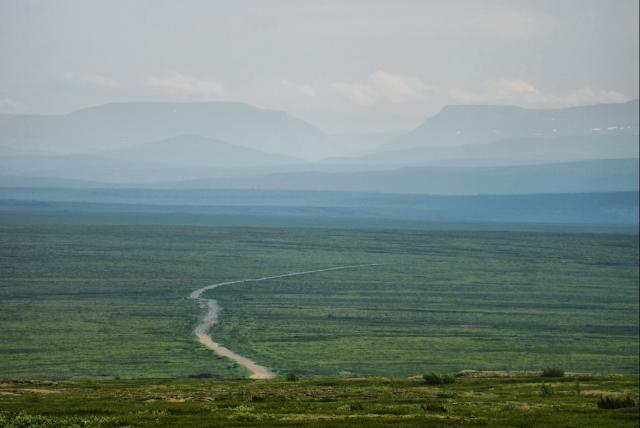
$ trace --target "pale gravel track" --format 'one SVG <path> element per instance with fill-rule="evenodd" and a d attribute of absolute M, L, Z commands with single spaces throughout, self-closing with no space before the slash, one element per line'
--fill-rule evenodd
<path fill-rule="evenodd" d="M 217 322 L 220 307 L 215 299 L 204 299 L 200 297 L 204 292 L 213 289 L 226 285 L 264 281 L 273 279 L 305 275 L 315 273 L 364 267 L 379 266 L 375 263 L 373 264 L 367 264 L 340 266 L 314 270 L 295 272 L 258 278 L 223 282 L 206 286 L 192 292 L 189 296 L 190 299 L 204 301 L 209 309 L 202 322 L 194 328 L 194 332 L 200 343 L 218 355 L 225 357 L 235 362 L 250 371 L 250 378 L 255 379 L 270 379 L 277 376 L 267 368 L 256 363 L 250 359 L 242 356 L 214 341 L 207 333 L 210 328 Z"/>

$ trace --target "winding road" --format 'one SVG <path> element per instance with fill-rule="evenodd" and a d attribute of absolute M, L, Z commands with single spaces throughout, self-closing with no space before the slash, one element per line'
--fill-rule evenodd
<path fill-rule="evenodd" d="M 283 274 L 258 278 L 230 281 L 209 285 L 198 289 L 192 292 L 189 296 L 190 299 L 206 302 L 208 311 L 200 324 L 194 328 L 194 332 L 200 343 L 217 354 L 227 358 L 246 368 L 251 373 L 250 378 L 255 379 L 270 379 L 277 376 L 267 368 L 260 365 L 249 359 L 238 354 L 216 342 L 207 334 L 208 330 L 217 322 L 220 307 L 215 299 L 205 299 L 200 296 L 206 291 L 227 285 L 251 282 L 257 282 L 280 278 L 305 275 L 309 274 L 364 267 L 376 266 L 380 264 L 367 264 L 340 266 L 314 270 L 287 273 Z"/>

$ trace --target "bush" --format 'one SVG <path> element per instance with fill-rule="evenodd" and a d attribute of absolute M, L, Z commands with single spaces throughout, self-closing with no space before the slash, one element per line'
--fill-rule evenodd
<path fill-rule="evenodd" d="M 607 396 L 600 396 L 600 397 L 597 403 L 597 406 L 602 409 L 615 409 L 633 407 L 636 405 L 635 401 L 629 396 L 616 396 L 611 395 Z"/>
<path fill-rule="evenodd" d="M 53 425 L 54 420 L 45 416 L 39 415 L 33 415 L 21 413 L 21 414 L 15 416 L 12 422 L 9 426 L 17 428 L 23 428 Z"/>
<path fill-rule="evenodd" d="M 447 399 L 456 398 L 458 395 L 455 393 L 446 392 L 445 390 L 438 392 L 436 395 L 437 398 L 443 399 Z"/>
<path fill-rule="evenodd" d="M 423 379 L 426 384 L 431 385 L 438 385 L 453 384 L 455 381 L 455 376 L 447 374 L 439 374 L 431 372 L 423 374 Z"/>
<path fill-rule="evenodd" d="M 427 373 L 423 373 L 423 379 L 426 384 L 432 385 L 436 385 L 440 384 L 440 377 L 438 374 L 431 372 Z"/>
<path fill-rule="evenodd" d="M 364 406 L 359 402 L 355 402 L 350 405 L 352 411 L 353 410 L 364 410 Z"/>
<path fill-rule="evenodd" d="M 456 379 L 456 377 L 452 375 L 446 374 L 445 374 L 441 376 L 441 383 L 444 384 L 451 384 L 455 383 Z"/>
<path fill-rule="evenodd" d="M 542 377 L 553 378 L 560 378 L 565 376 L 565 371 L 559 368 L 544 368 L 542 372 Z"/>
<path fill-rule="evenodd" d="M 552 396 L 554 392 L 552 387 L 543 383 L 541 386 L 541 390 L 540 392 L 542 397 L 548 397 Z"/>
<path fill-rule="evenodd" d="M 210 373 L 199 373 L 195 374 L 189 375 L 190 378 L 201 379 L 213 378 L 213 375 Z"/>
<path fill-rule="evenodd" d="M 443 413 L 447 413 L 448 411 L 445 406 L 441 403 L 425 403 L 420 406 L 424 412 L 432 412 Z"/>
<path fill-rule="evenodd" d="M 294 373 L 288 373 L 285 377 L 286 380 L 289 381 L 297 381 L 299 380 L 298 376 Z"/>

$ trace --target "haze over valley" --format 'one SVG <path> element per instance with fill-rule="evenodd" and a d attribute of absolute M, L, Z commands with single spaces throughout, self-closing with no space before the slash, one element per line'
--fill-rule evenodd
<path fill-rule="evenodd" d="M 37 177 L 95 182 L 105 187 L 112 185 L 135 187 L 259 188 L 360 191 L 441 194 L 596 192 L 637 190 L 638 128 L 638 100 L 625 103 L 545 110 L 503 106 L 462 105 L 448 106 L 413 130 L 389 135 L 383 143 L 370 146 L 360 141 L 360 155 L 343 138 L 334 138 L 315 127 L 284 112 L 265 110 L 242 104 L 221 102 L 197 103 L 130 103 L 105 105 L 57 116 L 4 115 L 0 123 L 2 176 L 0 184 L 18 186 Z"/>

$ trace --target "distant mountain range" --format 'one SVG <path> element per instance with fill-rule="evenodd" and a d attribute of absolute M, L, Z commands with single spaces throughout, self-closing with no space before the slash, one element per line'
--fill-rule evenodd
<path fill-rule="evenodd" d="M 123 159 L 140 164 L 175 165 L 208 167 L 215 168 L 238 168 L 259 167 L 300 163 L 302 160 L 283 155 L 273 154 L 196 135 L 182 135 L 153 142 L 139 144 L 104 153 L 104 156 L 116 159 Z"/>
<path fill-rule="evenodd" d="M 468 144 L 481 144 L 510 139 L 535 138 L 551 138 L 561 136 L 620 135 L 631 135 L 638 136 L 639 128 L 639 100 L 635 100 L 624 103 L 603 104 L 557 109 L 530 109 L 512 106 L 470 105 L 456 105 L 446 106 L 441 112 L 430 118 L 414 130 L 387 143 L 389 149 L 397 149 L 424 146 L 432 146 L 449 147 Z"/>
<path fill-rule="evenodd" d="M 307 171 L 243 176 L 223 175 L 215 178 L 195 179 L 157 183 L 144 183 L 144 187 L 174 189 L 231 189 L 328 191 L 425 194 L 442 195 L 568 193 L 638 191 L 639 172 L 638 161 L 634 159 L 612 159 L 550 164 L 492 167 L 409 167 L 390 170 L 346 172 L 311 172 Z M 0 187 L 30 187 L 45 188 L 50 187 L 85 188 L 132 187 L 122 182 L 117 183 L 66 179 L 62 177 L 0 176 Z"/>
<path fill-rule="evenodd" d="M 172 188 L 289 189 L 303 190 L 434 194 L 441 195 L 565 193 L 598 192 L 638 191 L 639 169 L 637 159 L 614 159 L 534 165 L 489 167 L 409 167 L 391 170 L 325 173 L 320 172 L 278 173 L 259 176 L 209 179 L 189 181 L 178 183 L 167 183 L 163 186 Z"/>
<path fill-rule="evenodd" d="M 324 143 L 326 135 L 311 125 L 284 112 L 257 108 L 246 104 L 226 102 L 205 102 L 201 103 L 117 103 L 88 108 L 62 115 L 41 116 L 27 115 L 0 115 L 0 145 L 27 151 L 39 151 L 47 153 L 84 153 L 99 150 L 111 150 L 134 144 L 147 143 L 183 135 L 195 135 L 272 153 L 285 153 L 289 156 L 313 159 L 325 155 Z"/>
<path fill-rule="evenodd" d="M 630 133 L 617 133 L 606 135 L 600 134 L 545 137 L 526 137 L 505 139 L 483 144 L 470 144 L 447 146 L 423 146 L 397 150 L 386 150 L 368 155 L 355 157 L 330 158 L 323 161 L 324 165 L 348 165 L 354 168 L 368 167 L 372 168 L 409 166 L 414 165 L 447 166 L 496 166 L 534 164 L 615 158 L 638 158 L 639 154 L 638 136 Z"/>
<path fill-rule="evenodd" d="M 448 106 L 411 132 L 329 136 L 311 125 L 284 112 L 261 109 L 241 103 L 217 102 L 195 103 L 130 103 L 108 104 L 61 115 L 0 115 L 0 177 L 0 185 L 47 182 L 54 179 L 73 187 L 116 186 L 145 186 L 327 190 L 445 194 L 631 191 L 638 190 L 639 110 L 637 100 L 624 103 L 544 110 L 505 106 Z"/>
<path fill-rule="evenodd" d="M 215 176 L 220 174 L 235 175 L 240 171 L 250 170 L 254 174 L 261 171 L 271 171 L 287 165 L 302 163 L 299 159 L 268 153 L 199 136 L 183 135 L 149 143 L 144 143 L 94 154 L 46 155 L 36 155 L 12 154 L 0 157 L 0 167 L 5 175 L 18 176 L 47 176 L 53 178 L 71 178 L 119 184 L 134 183 L 142 184 L 160 181 L 192 179 Z"/>

